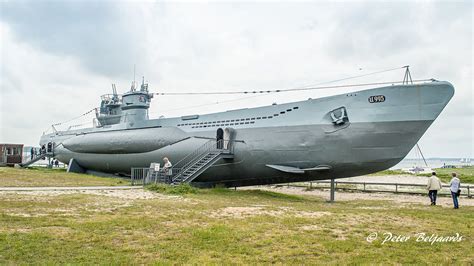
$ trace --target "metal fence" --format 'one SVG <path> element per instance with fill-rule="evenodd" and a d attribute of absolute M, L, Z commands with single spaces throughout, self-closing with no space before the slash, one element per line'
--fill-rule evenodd
<path fill-rule="evenodd" d="M 132 168 L 131 171 L 131 185 L 146 185 L 149 180 L 149 176 L 150 168 Z"/>
<path fill-rule="evenodd" d="M 134 185 L 146 185 L 154 183 L 171 183 L 171 179 L 170 181 L 171 176 L 166 174 L 162 170 L 158 171 L 156 171 L 152 168 L 132 168 L 131 171 L 131 184 Z"/>
<path fill-rule="evenodd" d="M 427 193 L 425 184 L 417 184 L 395 183 L 369 182 L 336 181 L 335 180 L 335 185 L 336 189 L 343 190 L 353 191 L 372 192 L 395 193 L 416 194 L 425 194 Z M 329 188 L 331 181 L 322 180 L 322 181 L 303 182 L 295 183 L 288 183 L 287 186 L 290 187 L 302 187 L 310 189 L 325 188 Z M 461 185 L 461 196 L 472 198 L 474 190 L 474 186 L 470 185 Z M 438 196 L 439 195 L 451 196 L 450 191 L 448 185 L 443 185 L 443 189 L 438 192 Z"/>

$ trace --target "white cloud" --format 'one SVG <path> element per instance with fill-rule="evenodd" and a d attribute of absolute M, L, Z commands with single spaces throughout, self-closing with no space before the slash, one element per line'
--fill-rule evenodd
<path fill-rule="evenodd" d="M 4 20 L 2 29 L 11 29 L 6 34 L 2 33 L 2 103 L 21 98 L 19 111 L 13 115 L 6 107 L 2 107 L 2 139 L 19 142 L 36 143 L 38 131 L 52 122 L 73 117 L 99 104 L 98 96 L 109 91 L 110 83 L 115 81 L 122 92 L 128 89 L 133 71 L 133 64 L 137 64 L 137 75 L 145 74 L 153 91 L 251 90 L 290 88 L 411 64 L 414 78 L 435 78 L 452 82 L 456 88 L 456 95 L 446 109 L 421 140 L 421 145 L 427 157 L 442 156 L 465 157 L 474 155 L 472 122 L 474 115 L 472 87 L 472 2 L 362 3 L 358 2 L 312 3 L 205 3 L 103 2 L 95 12 L 84 4 L 58 4 L 52 12 L 45 1 L 34 6 L 41 13 L 22 21 L 20 15 L 33 7 L 9 5 L 15 13 Z M 203 113 L 318 97 L 347 91 L 340 89 L 254 97 L 239 101 L 190 109 L 179 108 L 223 101 L 235 100 L 238 96 L 224 96 L 218 99 L 207 97 L 159 97 L 154 100 L 151 111 L 155 117 L 162 114 L 168 117 L 193 113 Z M 403 70 L 344 83 L 402 79 Z M 40 108 L 49 98 L 53 97 L 59 102 L 37 114 L 26 111 L 31 107 Z M 19 134 L 3 130 L 4 125 L 28 132 Z M 46 37 L 52 33 L 56 37 L 51 40 Z M 3 64 L 14 59 L 14 64 Z"/>

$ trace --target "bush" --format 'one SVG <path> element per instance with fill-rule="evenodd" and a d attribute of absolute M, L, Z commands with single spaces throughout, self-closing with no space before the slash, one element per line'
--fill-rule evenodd
<path fill-rule="evenodd" d="M 179 195 L 188 194 L 194 194 L 200 191 L 196 188 L 187 183 L 185 183 L 177 185 L 173 185 L 163 184 L 158 183 L 157 184 L 153 184 L 146 186 L 148 190 L 160 193 L 167 194 L 181 194 Z"/>

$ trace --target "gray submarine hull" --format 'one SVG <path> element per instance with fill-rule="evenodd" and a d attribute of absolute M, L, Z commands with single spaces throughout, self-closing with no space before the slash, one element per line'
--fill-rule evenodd
<path fill-rule="evenodd" d="M 248 109 L 243 109 L 211 114 L 172 118 L 167 118 L 121 123 L 107 127 L 58 132 L 42 136 L 40 143 L 55 142 L 55 157 L 66 164 L 73 158 L 84 169 L 101 172 L 128 175 L 133 167 L 146 167 L 167 157 L 173 162 L 177 162 L 208 141 L 216 138 L 216 129 L 231 128 L 235 133 L 233 160 L 220 160 L 193 181 L 193 183 L 212 184 L 223 184 L 229 186 L 239 186 L 304 181 L 348 177 L 372 173 L 392 167 L 405 157 L 443 110 L 454 94 L 454 88 L 450 83 L 437 81 L 422 84 L 389 86 L 316 99 Z M 297 173 L 282 171 L 281 167 L 316 170 Z M 344 121 L 338 124 L 335 119 L 344 117 Z M 329 166 L 323 170 L 317 170 L 319 166 Z"/>

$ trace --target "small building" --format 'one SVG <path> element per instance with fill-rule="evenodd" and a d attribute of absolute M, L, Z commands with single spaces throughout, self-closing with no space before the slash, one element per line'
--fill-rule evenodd
<path fill-rule="evenodd" d="M 0 166 L 13 166 L 13 165 L 22 163 L 23 144 L 0 144 Z"/>

